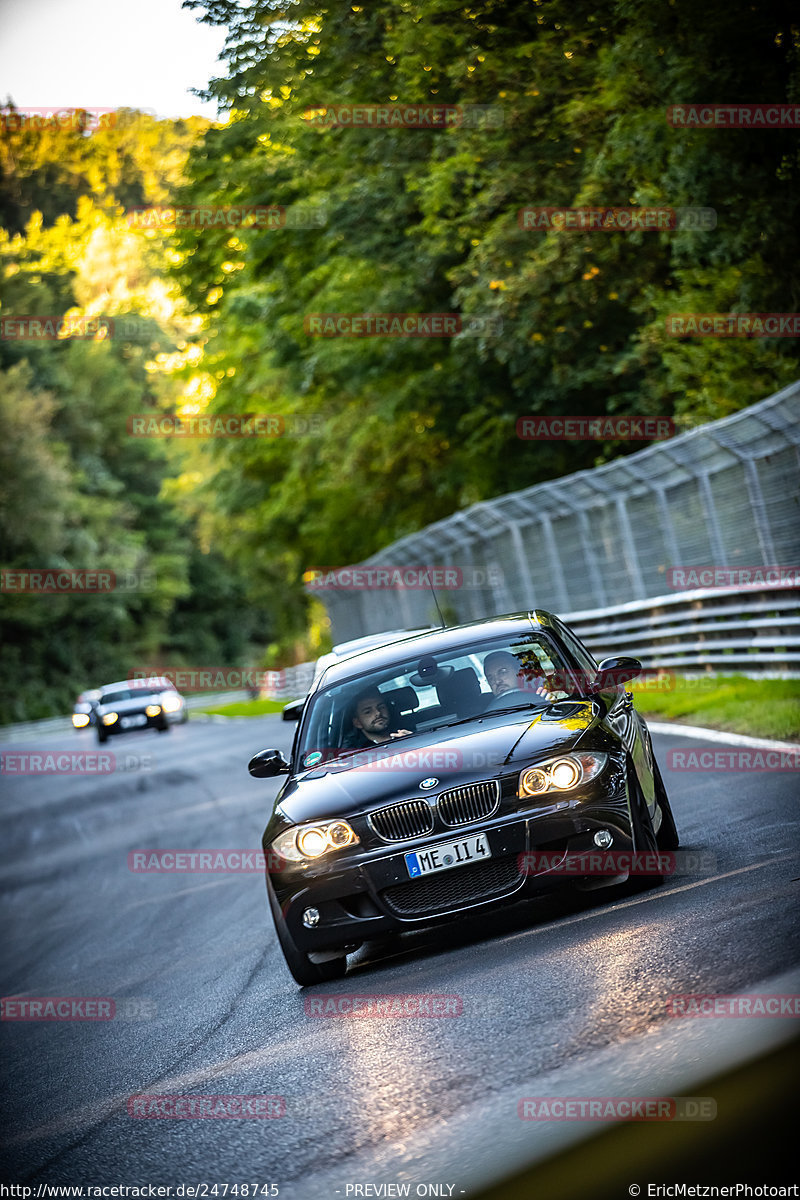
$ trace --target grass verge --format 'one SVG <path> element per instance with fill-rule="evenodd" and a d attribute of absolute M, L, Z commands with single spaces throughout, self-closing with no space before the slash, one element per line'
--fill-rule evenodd
<path fill-rule="evenodd" d="M 259 699 L 255 700 L 238 702 L 214 707 L 205 707 L 193 711 L 210 715 L 220 715 L 228 717 L 254 717 L 281 712 L 288 700 Z"/>
<path fill-rule="evenodd" d="M 629 686 L 635 695 L 637 709 L 646 717 L 659 718 L 753 736 L 800 742 L 800 680 L 754 680 L 741 675 L 705 677 L 693 680 L 672 676 L 667 681 L 671 686 L 669 690 L 660 688 L 656 679 L 632 682 Z"/>

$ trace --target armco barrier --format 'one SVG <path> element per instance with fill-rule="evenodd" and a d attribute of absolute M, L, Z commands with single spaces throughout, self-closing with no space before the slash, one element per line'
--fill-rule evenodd
<path fill-rule="evenodd" d="M 666 595 L 672 570 L 698 566 L 767 567 L 800 565 L 800 383 L 795 383 L 752 407 L 604 465 L 473 505 L 383 548 L 360 567 L 451 567 L 462 573 L 464 586 L 440 590 L 438 599 L 449 623 L 538 607 L 594 624 L 589 645 L 607 616 L 617 629 L 622 614 L 634 619 L 637 605 L 642 622 L 638 647 L 645 653 L 649 618 L 675 617 L 674 626 L 704 625 L 694 631 L 694 651 L 689 633 L 680 660 L 703 653 L 712 624 L 731 623 L 727 631 L 717 628 L 710 653 L 727 656 L 723 667 L 746 658 L 748 667 L 770 666 L 769 641 L 777 631 L 771 614 L 791 597 L 785 589 L 746 593 L 747 623 L 736 628 L 735 603 L 718 590 L 706 599 L 693 593 Z M 328 608 L 335 643 L 387 628 L 416 628 L 438 622 L 431 591 L 421 588 L 336 587 L 335 580 L 323 588 L 308 587 Z M 782 611 L 789 623 L 778 631 L 777 648 L 794 653 L 786 643 L 797 615 L 795 592 L 793 607 Z M 665 657 L 675 656 L 667 639 L 658 639 Z M 714 605 L 726 611 L 712 616 Z M 729 645 L 719 644 L 726 631 Z"/>
<path fill-rule="evenodd" d="M 650 668 L 667 668 L 678 673 L 705 670 L 718 674 L 726 673 L 800 675 L 800 587 L 758 590 L 750 588 L 703 589 L 605 608 L 562 615 L 598 660 L 612 655 L 627 654 L 641 659 Z"/>

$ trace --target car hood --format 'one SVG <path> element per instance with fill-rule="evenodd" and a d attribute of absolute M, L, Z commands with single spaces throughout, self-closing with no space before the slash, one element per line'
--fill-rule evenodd
<path fill-rule="evenodd" d="M 441 791 L 478 780 L 491 779 L 521 768 L 550 754 L 569 751 L 599 720 L 598 711 L 591 701 L 563 701 L 541 710 L 486 715 L 463 725 L 405 738 L 302 772 L 287 781 L 279 796 L 279 811 L 293 823 L 370 811 L 387 803 Z M 434 786 L 421 790 L 422 780 L 436 779 Z"/>

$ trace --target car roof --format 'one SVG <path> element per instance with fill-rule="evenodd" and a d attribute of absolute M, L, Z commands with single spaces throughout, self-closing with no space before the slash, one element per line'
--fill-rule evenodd
<path fill-rule="evenodd" d="M 99 690 L 100 694 L 120 689 L 128 689 L 132 690 L 148 688 L 157 688 L 160 690 L 175 690 L 174 686 L 169 680 L 164 677 L 153 676 L 142 679 L 129 680 L 129 679 L 103 685 Z"/>
<path fill-rule="evenodd" d="M 362 674 L 366 670 L 378 670 L 392 665 L 397 659 L 399 651 L 422 655 L 450 650 L 457 647 L 478 633 L 489 638 L 525 633 L 544 628 L 551 629 L 556 618 L 546 610 L 531 610 L 484 619 L 464 624 L 442 628 L 415 635 L 353 655 L 338 663 L 331 664 L 318 681 L 318 686 L 324 677 L 325 686 L 339 683 Z"/>
<path fill-rule="evenodd" d="M 416 627 L 411 629 L 401 629 L 385 631 L 367 635 L 348 641 L 333 646 L 329 654 L 338 658 L 344 657 L 371 648 L 418 634 L 429 630 L 434 627 Z"/>

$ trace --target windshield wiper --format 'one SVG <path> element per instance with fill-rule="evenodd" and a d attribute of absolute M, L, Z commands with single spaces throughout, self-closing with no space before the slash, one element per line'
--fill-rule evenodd
<path fill-rule="evenodd" d="M 506 706 L 487 710 L 484 716 L 492 716 L 505 713 L 514 712 L 521 712 L 529 710 L 534 706 L 537 710 L 542 709 L 548 706 L 548 701 L 541 704 L 530 701 L 522 704 Z"/>

